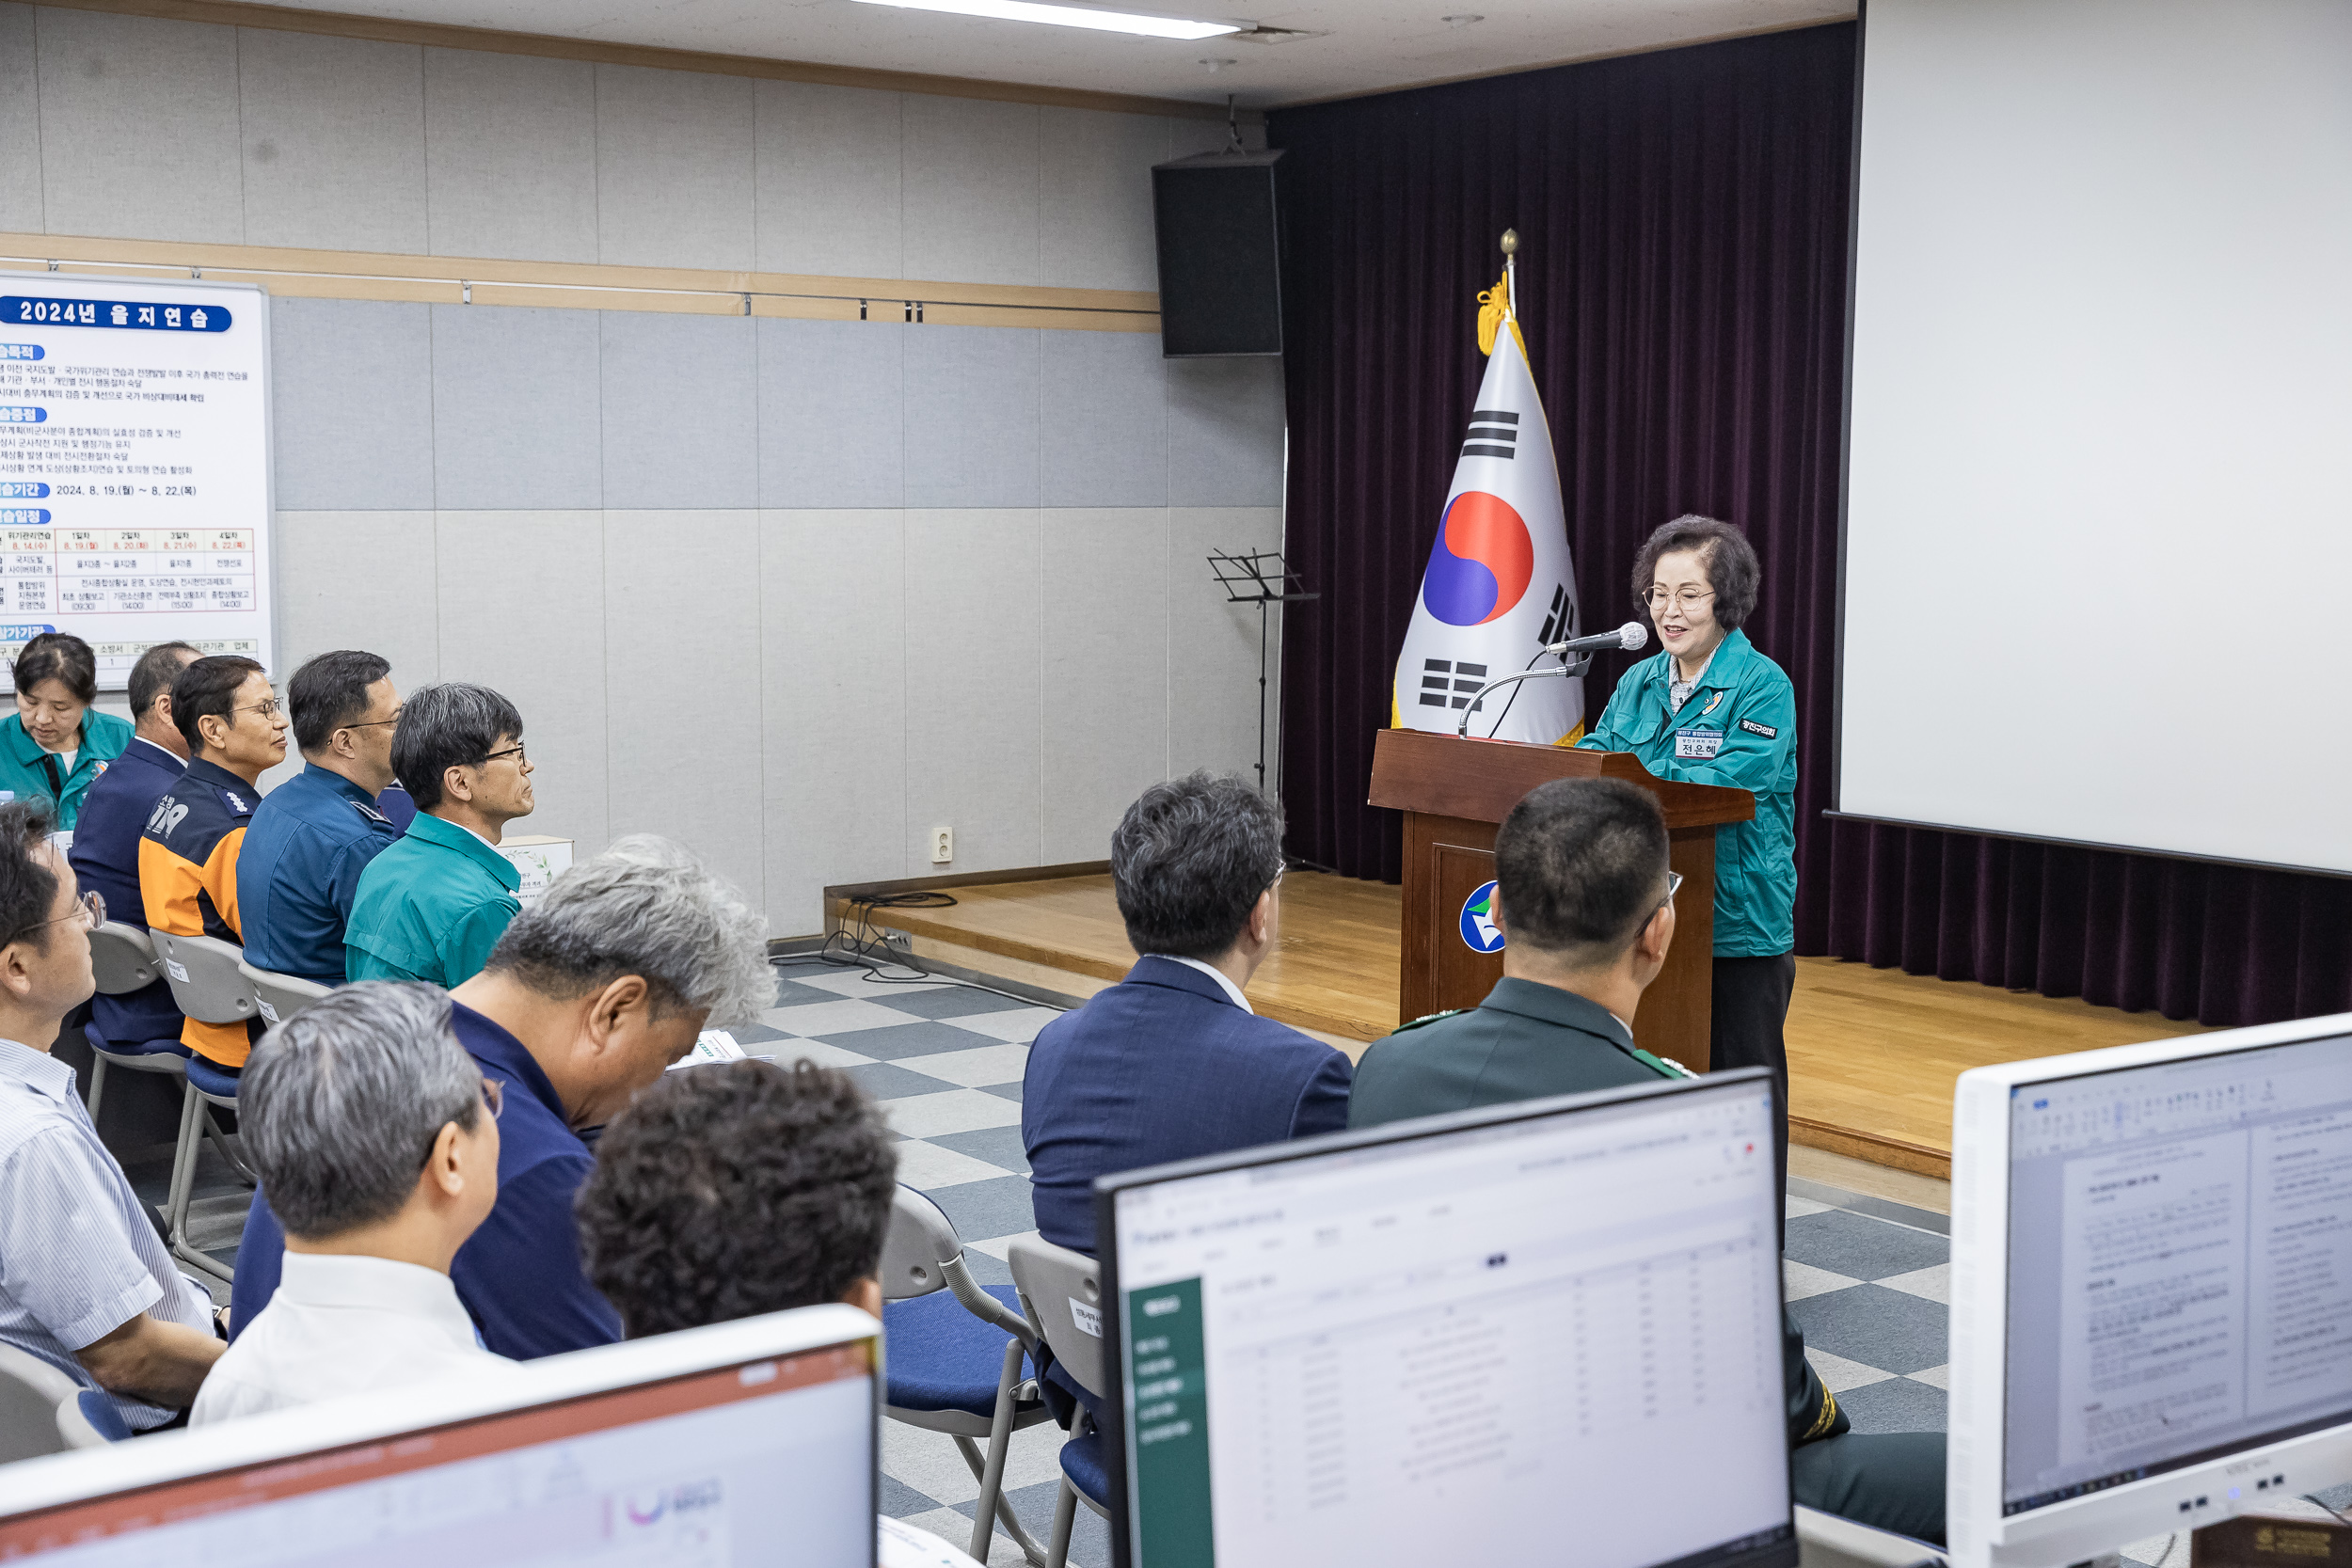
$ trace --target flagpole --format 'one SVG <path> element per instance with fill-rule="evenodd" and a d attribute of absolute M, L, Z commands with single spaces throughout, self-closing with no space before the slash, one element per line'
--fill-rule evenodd
<path fill-rule="evenodd" d="M 1516 253 L 1520 243 L 1515 230 L 1506 229 L 1502 238 L 1501 247 L 1505 259 L 1505 272 L 1509 319 L 1515 320 L 1519 312 L 1520 300 L 1519 288 L 1516 277 Z"/>

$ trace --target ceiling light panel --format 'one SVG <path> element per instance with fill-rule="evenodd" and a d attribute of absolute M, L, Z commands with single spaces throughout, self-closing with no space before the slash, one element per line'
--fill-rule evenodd
<path fill-rule="evenodd" d="M 1086 7 L 1045 3 L 1041 0 L 863 0 L 863 3 L 992 19 L 1053 24 L 1179 40 L 1194 40 L 1240 32 L 1255 25 L 1250 22 L 1198 20 L 1157 14 L 1099 9 Z"/>

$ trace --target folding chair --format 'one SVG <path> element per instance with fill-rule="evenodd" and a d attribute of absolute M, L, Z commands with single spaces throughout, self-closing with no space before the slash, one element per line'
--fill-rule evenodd
<path fill-rule="evenodd" d="M 1098 1402 L 1105 1396 L 1101 1320 L 1102 1289 L 1095 1259 L 1036 1238 L 1023 1237 L 1011 1243 L 1009 1259 L 1019 1300 L 1060 1368 Z M 1109 1518 L 1109 1491 L 1101 1433 L 1083 1410 L 1058 1455 L 1063 1475 L 1044 1568 L 1066 1568 L 1077 1501 L 1083 1499 L 1097 1515 Z"/>
<path fill-rule="evenodd" d="M 244 960 L 240 955 L 237 968 L 254 992 L 260 1015 L 267 1025 L 274 1026 L 294 1016 L 313 1002 L 329 994 L 332 988 L 303 978 L 256 968 Z"/>
<path fill-rule="evenodd" d="M 177 1003 L 187 1017 L 210 1023 L 242 1023 L 257 1015 L 261 1004 L 250 982 L 244 976 L 241 947 L 214 938 L 175 935 L 151 929 L 150 934 Z M 254 1180 L 240 1159 L 229 1152 L 213 1121 L 209 1107 L 236 1109 L 237 1074 L 192 1054 L 183 1065 L 186 1085 L 167 1220 L 171 1250 L 182 1260 L 223 1281 L 233 1281 L 233 1272 L 195 1247 L 186 1235 L 186 1216 L 191 1198 L 200 1128 L 210 1132 L 223 1148 L 239 1179 L 252 1185 Z"/>
<path fill-rule="evenodd" d="M 147 933 L 138 927 L 111 920 L 92 929 L 89 939 L 97 991 L 112 996 L 139 991 L 165 976 Z M 189 1051 L 176 1038 L 147 1041 L 112 1041 L 101 1034 L 94 1022 L 85 1024 L 84 1033 L 95 1054 L 85 1103 L 94 1125 L 100 1114 L 103 1088 L 110 1065 L 129 1070 L 180 1077 Z"/>
<path fill-rule="evenodd" d="M 107 1440 L 84 1414 L 80 1401 L 88 1391 L 57 1369 L 13 1346 L 0 1345 L 0 1463 L 60 1452 L 72 1448 L 101 1446 Z M 108 1403 L 106 1412 L 116 1428 L 128 1433 Z M 94 1396 L 103 1405 L 104 1395 Z"/>
<path fill-rule="evenodd" d="M 1034 1380 L 1040 1341 L 1015 1307 L 1009 1287 L 983 1288 L 971 1276 L 954 1225 L 930 1198 L 903 1183 L 898 1186 L 881 1268 L 887 1372 L 886 1412 L 894 1420 L 950 1435 L 980 1486 L 969 1555 L 985 1564 L 999 1512 L 1007 1532 L 1034 1565 L 1046 1560 L 1001 1494 L 1010 1433 L 1050 1418 Z M 984 1458 L 976 1444 L 983 1437 L 988 1445 Z M 1033 1375 L 1023 1377 L 1025 1356 Z"/>

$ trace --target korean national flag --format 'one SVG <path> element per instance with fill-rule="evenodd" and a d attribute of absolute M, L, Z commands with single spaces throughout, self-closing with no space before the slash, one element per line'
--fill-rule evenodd
<path fill-rule="evenodd" d="M 1553 449 L 1537 393 L 1507 301 L 1481 388 L 1468 420 L 1440 526 L 1397 665 L 1393 692 L 1393 726 L 1454 734 L 1479 688 L 1499 677 L 1553 663 L 1539 652 L 1545 644 L 1575 636 L 1575 590 Z M 1470 736 L 1549 744 L 1571 744 L 1583 734 L 1581 680 L 1551 676 L 1500 688 L 1470 712 Z"/>

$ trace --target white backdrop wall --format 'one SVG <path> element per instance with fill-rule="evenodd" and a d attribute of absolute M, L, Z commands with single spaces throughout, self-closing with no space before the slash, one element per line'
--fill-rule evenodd
<path fill-rule="evenodd" d="M 524 826 L 596 846 L 633 829 L 673 832 L 763 896 L 780 935 L 816 929 L 824 883 L 928 874 L 930 829 L 955 828 L 958 873 L 1102 858 L 1117 814 L 1146 783 L 1194 767 L 1244 768 L 1256 756 L 1256 619 L 1210 587 L 1207 550 L 1279 546 L 1284 412 L 1277 361 L 1162 362 L 1154 335 L 280 298 L 274 303 L 280 623 L 286 666 L 337 645 L 384 652 L 403 687 L 463 677 L 505 689 L 524 712 L 541 808 Z M 0 230 L 1120 289 L 1153 288 L 1148 166 L 1218 143 L 1223 128 L 1201 122 L 553 61 L 0 4 Z"/>

